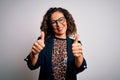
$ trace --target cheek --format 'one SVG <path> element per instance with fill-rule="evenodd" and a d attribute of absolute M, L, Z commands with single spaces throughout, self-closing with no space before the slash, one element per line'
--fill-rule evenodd
<path fill-rule="evenodd" d="M 52 28 L 52 29 L 55 33 L 57 30 L 57 28 L 53 27 Z"/>
<path fill-rule="evenodd" d="M 64 24 L 64 25 L 67 30 L 67 23 Z"/>

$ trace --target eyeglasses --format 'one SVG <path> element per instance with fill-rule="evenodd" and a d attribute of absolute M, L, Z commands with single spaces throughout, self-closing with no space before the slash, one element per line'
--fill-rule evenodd
<path fill-rule="evenodd" d="M 58 22 L 62 24 L 65 22 L 65 17 L 61 17 L 56 20 L 51 21 L 51 23 L 54 27 L 55 26 L 59 23 Z"/>

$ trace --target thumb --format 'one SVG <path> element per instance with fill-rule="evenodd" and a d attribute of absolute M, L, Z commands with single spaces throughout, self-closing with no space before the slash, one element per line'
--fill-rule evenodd
<path fill-rule="evenodd" d="M 43 40 L 44 42 L 45 34 L 42 30 L 41 32 L 41 36 L 40 34 L 41 40 Z"/>
<path fill-rule="evenodd" d="M 75 37 L 74 42 L 74 43 L 78 43 L 78 40 L 80 36 L 79 35 L 78 33 Z"/>

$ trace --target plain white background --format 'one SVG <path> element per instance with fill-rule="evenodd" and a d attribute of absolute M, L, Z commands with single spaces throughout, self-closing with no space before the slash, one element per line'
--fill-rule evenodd
<path fill-rule="evenodd" d="M 21 0 L 0 0 L 0 80 L 37 80 L 39 74 L 39 70 L 31 71 L 28 68 L 24 59 L 29 53 L 31 49 L 31 47 L 33 43 L 37 38 L 40 34 L 40 30 L 39 27 L 40 27 L 43 16 L 47 10 L 51 7 L 59 7 L 59 6 L 67 9 L 73 16 L 75 20 L 75 22 L 77 26 L 77 31 L 79 35 L 80 33 L 80 40 L 82 41 L 83 47 L 84 56 L 86 59 L 88 66 L 88 68 L 83 72 L 77 75 L 78 79 L 79 80 L 120 80 L 120 61 L 119 63 L 120 57 L 120 25 L 120 0 L 80 0 L 78 1 L 70 0 Z"/>

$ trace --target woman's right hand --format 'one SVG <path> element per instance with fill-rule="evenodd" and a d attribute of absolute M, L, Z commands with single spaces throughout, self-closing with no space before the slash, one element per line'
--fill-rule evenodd
<path fill-rule="evenodd" d="M 36 55 L 40 53 L 43 49 L 45 46 L 44 42 L 45 34 L 42 30 L 40 37 L 40 39 L 36 41 L 35 42 L 32 47 L 31 51 L 32 55 Z"/>

